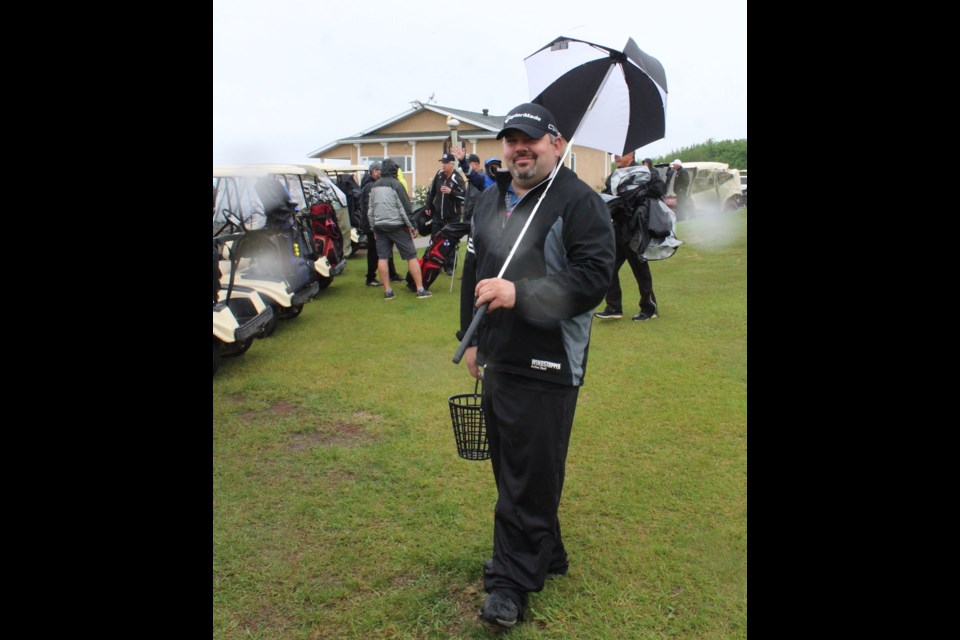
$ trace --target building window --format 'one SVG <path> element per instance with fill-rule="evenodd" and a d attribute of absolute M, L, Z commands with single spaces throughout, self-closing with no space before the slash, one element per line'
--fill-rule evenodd
<path fill-rule="evenodd" d="M 390 156 L 390 159 L 397 164 L 400 169 L 406 174 L 412 171 L 412 164 L 413 160 L 412 156 Z M 385 158 L 382 156 L 362 156 L 360 162 L 361 165 L 368 166 L 373 162 L 383 162 Z"/>
<path fill-rule="evenodd" d="M 573 171 L 576 172 L 576 154 L 572 150 L 568 155 L 568 159 L 566 163 L 566 166 Z"/>

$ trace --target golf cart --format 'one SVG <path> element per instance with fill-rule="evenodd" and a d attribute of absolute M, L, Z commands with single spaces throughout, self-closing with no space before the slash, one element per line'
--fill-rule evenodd
<path fill-rule="evenodd" d="M 220 267 L 219 252 L 215 244 L 213 251 L 213 375 L 217 372 L 222 356 L 241 355 L 247 351 L 256 337 L 266 337 L 268 328 L 275 320 L 273 309 L 265 303 L 257 293 L 251 290 L 240 292 L 229 286 L 225 292 L 220 289 L 221 272 Z"/>
<path fill-rule="evenodd" d="M 290 165 L 253 165 L 244 167 L 214 167 L 215 202 L 213 215 L 214 241 L 220 253 L 223 289 L 231 285 L 242 292 L 246 288 L 256 291 L 280 318 L 292 318 L 300 314 L 305 303 L 313 299 L 320 290 L 319 280 L 330 277 L 330 267 L 325 257 L 315 257 L 312 239 L 299 220 L 287 184 L 299 185 L 298 181 L 287 181 L 284 176 L 305 174 L 304 169 Z"/>
<path fill-rule="evenodd" d="M 359 184 L 355 176 L 368 170 L 367 166 L 359 165 L 322 163 L 297 163 L 310 174 L 327 178 L 337 190 L 339 202 L 334 204 L 341 230 L 345 240 L 349 237 L 349 246 L 345 250 L 345 255 L 349 258 L 356 254 L 356 250 L 367 247 L 365 234 L 360 231 L 361 227 L 359 216 Z M 336 205 L 341 204 L 342 208 Z"/>
<path fill-rule="evenodd" d="M 687 219 L 699 215 L 707 215 L 729 211 L 735 211 L 743 206 L 741 202 L 740 175 L 737 169 L 730 169 L 728 163 L 712 162 L 684 162 L 683 167 L 690 174 L 690 182 L 687 194 L 689 211 L 685 212 Z M 665 181 L 668 164 L 657 164 L 656 168 L 662 177 Z"/>
<path fill-rule="evenodd" d="M 344 244 L 344 255 L 348 259 L 356 254 L 357 250 L 365 246 L 361 241 L 359 229 L 351 218 L 348 196 L 339 185 L 344 182 L 343 177 L 350 176 L 356 184 L 356 173 L 368 170 L 364 165 L 350 165 L 323 163 L 297 163 L 308 172 L 303 178 L 304 183 L 308 183 L 312 180 L 320 184 L 328 184 L 331 193 L 336 195 L 336 199 L 330 202 L 336 212 Z"/>

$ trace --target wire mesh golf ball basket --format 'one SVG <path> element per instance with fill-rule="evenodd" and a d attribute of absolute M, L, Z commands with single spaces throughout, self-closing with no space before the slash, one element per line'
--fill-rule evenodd
<path fill-rule="evenodd" d="M 476 384 L 474 393 L 449 396 L 449 403 L 458 456 L 468 460 L 489 460 L 490 454 L 484 415 L 481 404 L 482 393 L 478 393 L 479 379 Z"/>

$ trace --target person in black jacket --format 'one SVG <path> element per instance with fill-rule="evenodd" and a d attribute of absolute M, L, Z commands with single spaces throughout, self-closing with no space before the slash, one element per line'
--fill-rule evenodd
<path fill-rule="evenodd" d="M 434 238 L 448 223 L 461 221 L 468 187 L 463 175 L 455 170 L 456 158 L 452 153 L 444 153 L 440 160 L 442 168 L 438 172 L 432 181 L 425 200 L 426 207 L 424 213 L 432 218 L 431 233 Z M 450 255 L 455 255 L 458 250 L 459 238 L 451 240 Z M 444 270 L 447 275 L 453 275 L 453 267 L 452 262 L 444 265 Z"/>
<path fill-rule="evenodd" d="M 640 311 L 631 318 L 635 321 L 645 321 L 658 317 L 658 307 L 653 289 L 652 278 L 648 262 L 629 249 L 630 236 L 626 230 L 626 225 L 615 222 L 616 248 L 616 259 L 613 277 L 605 297 L 606 305 L 604 310 L 594 315 L 599 318 L 622 319 L 622 292 L 618 275 L 624 261 L 628 262 L 637 282 L 640 295 Z M 661 198 L 664 194 L 664 184 L 650 158 L 645 158 L 642 164 L 649 169 L 651 176 L 650 181 L 645 187 L 647 197 Z M 633 150 L 623 156 L 615 155 L 614 160 L 618 169 L 636 165 Z M 603 193 L 611 194 L 611 174 L 607 179 Z"/>
<path fill-rule="evenodd" d="M 378 287 L 383 285 L 376 279 L 378 268 L 378 256 L 374 230 L 370 226 L 368 217 L 369 195 L 374 183 L 381 177 L 381 162 L 372 162 L 369 166 L 368 173 L 362 178 L 360 186 L 361 190 L 360 201 L 360 228 L 367 236 L 367 261 L 366 286 Z M 396 272 L 393 257 L 392 249 L 387 259 L 390 282 L 402 282 L 406 280 Z"/>
<path fill-rule="evenodd" d="M 569 560 L 561 535 L 558 511 L 564 480 L 566 457 L 579 390 L 584 380 L 593 310 L 603 297 L 612 276 L 615 256 L 614 236 L 609 213 L 599 194 L 564 166 L 551 178 L 565 144 L 548 109 L 528 102 L 510 110 L 497 137 L 502 140 L 504 171 L 498 173 L 498 184 L 482 192 L 474 209 L 463 275 L 459 339 L 463 340 L 476 309 L 487 303 L 486 315 L 464 351 L 469 374 L 484 381 L 482 403 L 498 498 L 494 518 L 493 557 L 484 562 L 484 588 L 488 593 L 478 614 L 485 620 L 509 628 L 522 619 L 529 593 L 542 590 L 546 578 L 567 573 Z M 498 275 L 527 221 L 531 220 L 502 277 Z"/>

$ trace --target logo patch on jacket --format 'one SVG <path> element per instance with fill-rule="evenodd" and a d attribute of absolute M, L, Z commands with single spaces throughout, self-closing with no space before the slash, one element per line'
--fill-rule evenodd
<path fill-rule="evenodd" d="M 552 370 L 561 371 L 561 364 L 559 363 L 536 359 L 531 359 L 531 363 L 530 368 L 543 371 L 548 370 Z"/>

